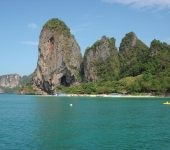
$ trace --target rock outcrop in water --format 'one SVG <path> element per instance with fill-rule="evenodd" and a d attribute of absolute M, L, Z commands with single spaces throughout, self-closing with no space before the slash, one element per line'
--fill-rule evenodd
<path fill-rule="evenodd" d="M 0 86 L 6 88 L 13 88 L 19 86 L 21 78 L 18 74 L 8 74 L 10 75 L 6 75 L 0 76 Z"/>
<path fill-rule="evenodd" d="M 70 32 L 70 30 L 65 24 L 65 23 L 58 19 L 51 19 L 44 25 L 40 35 L 38 50 L 38 58 L 37 67 L 33 75 L 33 92 L 35 87 L 36 94 L 54 94 L 58 90 L 71 89 L 73 93 L 77 91 L 81 93 L 87 93 L 91 92 L 95 92 L 97 83 L 87 84 L 82 84 L 78 90 L 76 87 L 70 88 L 63 88 L 62 85 L 67 87 L 75 85 L 86 82 L 111 83 L 108 88 L 109 92 L 118 92 L 131 90 L 140 91 L 140 87 L 144 92 L 146 92 L 145 88 L 135 84 L 131 87 L 127 89 L 122 79 L 128 77 L 134 77 L 140 75 L 150 75 L 149 72 L 154 71 L 155 73 L 159 70 L 168 72 L 169 64 L 169 46 L 165 43 L 161 43 L 155 40 L 151 44 L 151 48 L 145 45 L 142 41 L 138 39 L 135 33 L 131 32 L 125 35 L 120 45 L 119 52 L 115 45 L 115 39 L 104 36 L 90 47 L 87 48 L 84 55 L 84 59 L 83 60 L 80 52 L 80 48 L 77 43 L 74 37 Z M 102 93 L 106 89 L 105 85 L 96 90 Z M 158 68 L 158 61 L 161 65 Z M 114 88 L 111 86 L 117 84 Z M 166 61 L 162 61 L 164 57 Z M 93 85 L 95 87 L 89 87 Z M 67 93 L 68 91 L 64 91 Z"/>
<path fill-rule="evenodd" d="M 0 76 L 0 93 L 19 93 L 19 90 L 21 86 L 27 84 L 31 82 L 32 78 L 32 74 L 28 76 L 26 76 L 26 75 L 22 77 L 17 74 L 7 74 L 9 75 L 4 75 Z"/>
<path fill-rule="evenodd" d="M 81 75 L 80 77 L 82 58 L 80 51 L 80 48 L 76 41 L 74 37 L 70 32 L 70 30 L 66 25 L 65 23 L 58 19 L 51 19 L 44 25 L 42 30 L 40 34 L 38 50 L 39 50 L 38 55 L 38 61 L 36 70 L 34 74 L 33 81 L 35 86 L 37 87 L 48 94 L 53 94 L 54 90 L 55 90 L 56 86 L 62 85 L 67 86 L 73 85 L 81 81 Z"/>

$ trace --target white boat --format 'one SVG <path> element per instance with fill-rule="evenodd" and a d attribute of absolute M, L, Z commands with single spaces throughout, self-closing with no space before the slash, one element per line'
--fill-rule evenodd
<path fill-rule="evenodd" d="M 109 94 L 109 97 L 121 97 L 121 95 L 117 93 L 113 93 Z"/>
<path fill-rule="evenodd" d="M 53 96 L 55 96 L 64 97 L 68 95 L 63 93 L 62 93 L 58 93 Z"/>
<path fill-rule="evenodd" d="M 170 105 L 170 102 L 166 101 L 168 102 L 164 102 L 163 104 Z"/>

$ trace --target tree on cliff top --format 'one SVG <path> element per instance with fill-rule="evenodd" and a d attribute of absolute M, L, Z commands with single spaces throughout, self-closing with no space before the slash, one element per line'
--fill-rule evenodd
<path fill-rule="evenodd" d="M 58 34 L 62 34 L 69 37 L 71 36 L 70 30 L 66 24 L 62 21 L 57 18 L 52 18 L 54 19 L 51 19 L 45 23 L 44 27 L 43 25 L 43 30 L 46 29 L 50 29 L 52 31 L 56 32 Z"/>

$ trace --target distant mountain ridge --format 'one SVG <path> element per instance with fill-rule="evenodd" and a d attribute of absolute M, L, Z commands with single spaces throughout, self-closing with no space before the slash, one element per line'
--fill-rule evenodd
<path fill-rule="evenodd" d="M 6 88 L 13 88 L 17 86 L 19 86 L 19 85 L 21 78 L 18 74 L 8 74 L 10 75 L 6 75 L 0 76 L 0 86 Z"/>
<path fill-rule="evenodd" d="M 17 74 L 7 74 L 9 75 L 4 75 L 0 76 L 0 93 L 12 93 L 19 92 L 19 90 L 20 86 L 21 86 L 28 83 L 32 80 L 32 75 L 26 76 L 26 75 L 22 77 Z"/>

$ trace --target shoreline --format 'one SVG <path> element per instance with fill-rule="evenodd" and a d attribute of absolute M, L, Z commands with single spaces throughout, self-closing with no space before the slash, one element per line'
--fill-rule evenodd
<path fill-rule="evenodd" d="M 61 97 L 101 97 L 116 98 L 136 98 L 134 97 L 141 98 L 152 98 L 150 97 L 156 98 L 160 98 L 158 97 L 162 98 L 166 98 L 167 97 L 167 98 L 170 97 L 170 96 L 165 96 L 161 95 L 160 96 L 146 95 L 124 95 L 118 94 L 114 95 L 104 94 L 94 95 L 96 94 L 68 94 L 62 95 L 58 94 L 60 95 L 54 95 L 52 96 Z"/>
<path fill-rule="evenodd" d="M 125 95 L 116 93 L 112 94 L 67 94 L 59 93 L 61 94 L 50 95 L 46 94 L 48 95 L 42 94 L 18 94 L 21 95 L 27 95 L 42 96 L 48 96 L 63 97 L 102 97 L 117 98 L 153 98 L 151 97 L 156 98 L 166 98 L 170 97 L 170 95 L 159 95 L 155 96 L 150 94 L 133 95 L 129 94 Z M 6 94 L 4 93 L 0 93 L 1 94 Z"/>

